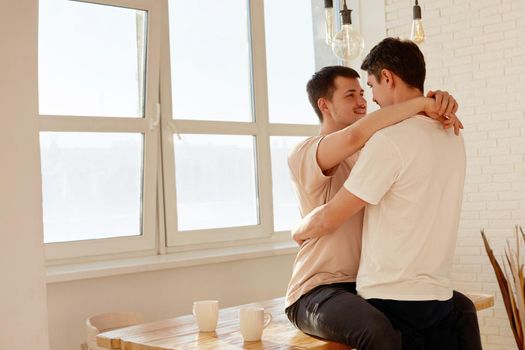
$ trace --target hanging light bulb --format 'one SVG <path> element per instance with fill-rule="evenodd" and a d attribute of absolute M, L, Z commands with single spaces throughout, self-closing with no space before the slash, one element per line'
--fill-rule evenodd
<path fill-rule="evenodd" d="M 421 8 L 418 3 L 418 0 L 415 0 L 415 4 L 413 7 L 413 19 L 411 31 L 411 40 L 417 44 L 419 44 L 423 43 L 425 39 L 425 35 L 422 22 Z"/>
<path fill-rule="evenodd" d="M 344 65 L 350 66 L 350 62 L 361 54 L 364 48 L 364 42 L 362 37 L 358 31 L 352 26 L 351 15 L 352 10 L 347 8 L 346 0 L 345 0 L 343 10 L 340 11 L 342 22 L 342 28 L 334 37 L 332 43 L 332 50 L 337 57 L 343 60 Z"/>
<path fill-rule="evenodd" d="M 325 0 L 325 29 L 326 35 L 325 40 L 328 45 L 331 45 L 334 33 L 334 26 L 333 5 L 333 0 Z"/>

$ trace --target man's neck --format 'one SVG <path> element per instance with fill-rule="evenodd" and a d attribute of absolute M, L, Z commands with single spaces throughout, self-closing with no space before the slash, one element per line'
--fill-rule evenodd
<path fill-rule="evenodd" d="M 346 126 L 337 124 L 332 118 L 325 116 L 324 115 L 323 121 L 320 128 L 319 134 L 322 135 L 328 135 L 332 133 L 340 130 L 344 128 Z"/>
<path fill-rule="evenodd" d="M 393 97 L 393 104 L 404 102 L 413 98 L 423 96 L 423 94 L 419 89 L 410 87 L 404 87 L 396 90 Z"/>

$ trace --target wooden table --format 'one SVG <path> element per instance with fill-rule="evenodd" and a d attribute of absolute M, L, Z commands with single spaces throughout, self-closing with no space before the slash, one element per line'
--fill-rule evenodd
<path fill-rule="evenodd" d="M 124 328 L 103 333 L 97 334 L 97 342 L 98 346 L 109 349 L 142 350 L 197 349 L 210 350 L 246 349 L 250 350 L 269 349 L 273 350 L 290 349 L 321 349 L 326 350 L 347 349 L 342 345 L 313 338 L 296 329 L 289 321 L 284 313 L 284 297 L 266 301 L 222 309 L 219 313 L 219 320 L 216 332 L 208 333 L 199 333 L 193 314 Z M 269 326 L 264 330 L 262 340 L 258 342 L 244 342 L 239 330 L 238 317 L 239 309 L 245 306 L 253 306 L 264 307 L 266 311 L 272 313 L 273 319 Z M 494 300 L 492 295 L 467 294 L 473 301 L 478 311 L 493 306 Z"/>

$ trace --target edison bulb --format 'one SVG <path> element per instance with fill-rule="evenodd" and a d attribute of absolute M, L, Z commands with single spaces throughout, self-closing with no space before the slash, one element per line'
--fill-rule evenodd
<path fill-rule="evenodd" d="M 411 40 L 417 44 L 419 44 L 423 43 L 425 39 L 425 35 L 422 22 L 422 13 L 421 8 L 418 3 L 418 0 L 416 0 L 414 5 L 413 8 L 413 19 L 411 31 Z"/>
<path fill-rule="evenodd" d="M 364 48 L 364 41 L 361 35 L 358 31 L 353 28 L 352 24 L 343 24 L 341 29 L 334 37 L 332 43 L 332 49 L 335 55 L 339 58 L 346 62 L 353 60 L 359 56 L 360 56 Z"/>
<path fill-rule="evenodd" d="M 411 40 L 417 44 L 419 44 L 423 43 L 425 39 L 425 35 L 423 27 L 422 20 L 420 19 L 414 19 L 412 23 L 411 36 Z"/>
<path fill-rule="evenodd" d="M 333 39 L 334 31 L 333 29 L 334 25 L 334 20 L 333 9 L 332 7 L 329 7 L 325 8 L 325 40 L 328 45 L 331 45 Z"/>

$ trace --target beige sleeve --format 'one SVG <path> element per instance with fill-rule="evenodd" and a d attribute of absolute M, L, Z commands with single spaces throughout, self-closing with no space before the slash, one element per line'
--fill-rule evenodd
<path fill-rule="evenodd" d="M 291 172 L 295 180 L 302 188 L 308 192 L 312 192 L 317 190 L 324 185 L 330 180 L 331 176 L 324 175 L 317 162 L 317 157 L 316 155 L 318 146 L 324 136 L 315 136 L 307 139 L 295 147 L 288 155 L 288 164 Z"/>

